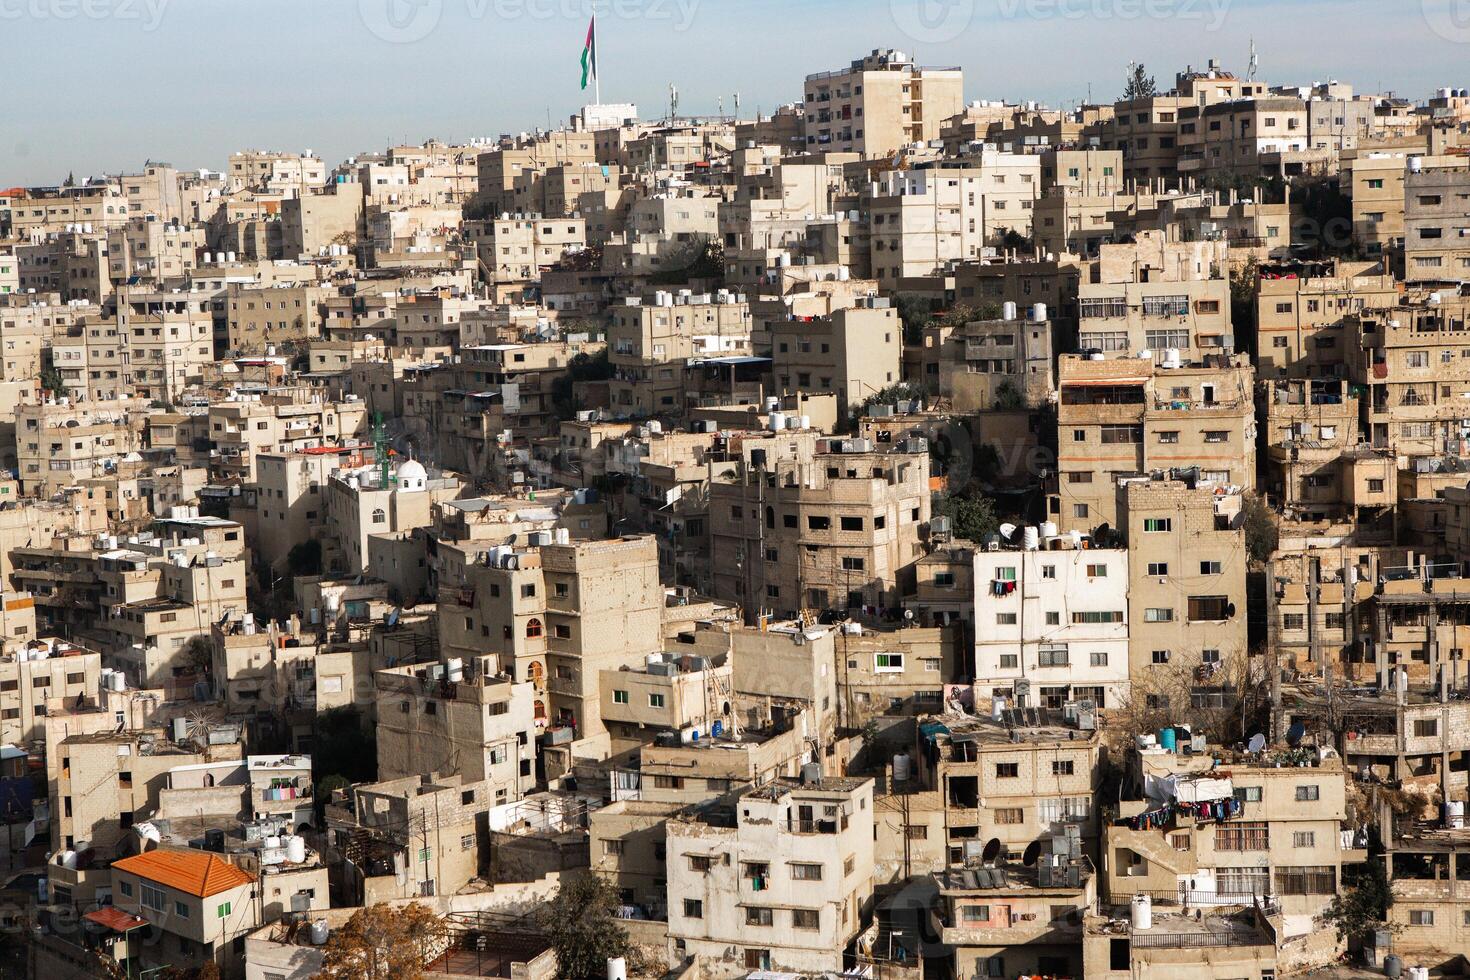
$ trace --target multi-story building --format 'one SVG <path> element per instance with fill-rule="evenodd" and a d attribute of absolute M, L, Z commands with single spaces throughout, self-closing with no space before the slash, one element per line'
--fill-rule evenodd
<path fill-rule="evenodd" d="M 844 609 L 877 613 L 899 607 L 899 574 L 922 555 L 921 535 L 930 515 L 928 448 L 902 447 L 892 452 L 876 452 L 862 440 L 833 440 L 811 460 L 751 459 L 710 485 L 710 533 L 715 597 L 740 604 L 751 621 L 762 609 L 789 615 L 804 610 Z"/>
<path fill-rule="evenodd" d="M 782 778 L 738 797 L 732 811 L 708 810 L 690 817 L 681 816 L 667 822 L 668 931 L 677 956 L 700 955 L 709 976 L 735 978 L 754 970 L 833 972 L 842 970 L 842 951 L 860 931 L 871 900 L 874 844 L 873 783 L 867 779 L 824 777 L 814 771 L 802 779 Z"/>
<path fill-rule="evenodd" d="M 1240 489 L 1199 480 L 1189 475 L 1122 481 L 1118 487 L 1118 529 L 1125 537 L 1128 555 L 1129 665 L 1133 697 L 1160 706 L 1181 703 L 1187 695 L 1192 704 L 1209 694 L 1234 695 L 1243 688 L 1247 652 L 1246 552 Z"/>
<path fill-rule="evenodd" d="M 1470 360 L 1463 356 L 1462 336 L 1470 303 L 1453 297 L 1445 301 L 1441 294 L 1430 294 L 1381 311 L 1366 311 L 1354 317 L 1349 329 L 1357 337 L 1350 362 L 1356 378 L 1364 385 L 1365 436 L 1372 447 L 1392 449 L 1398 456 L 1466 456 L 1470 414 L 1462 404 L 1470 390 Z"/>
<path fill-rule="evenodd" d="M 1019 317 L 1014 304 L 1006 304 L 999 319 L 974 320 L 957 327 L 934 323 L 925 329 L 919 356 L 920 375 L 925 389 L 947 400 L 956 412 L 978 412 L 990 409 L 1038 408 L 1046 402 L 1055 390 L 1055 353 L 1060 345 L 1056 323 L 1047 317 L 1044 307 L 1038 305 Z"/>
<path fill-rule="evenodd" d="M 778 392 L 836 392 L 839 405 L 845 408 L 858 405 L 900 380 L 903 326 L 896 309 L 888 305 L 888 300 L 874 297 L 823 316 L 789 316 L 769 323 L 772 358 L 771 370 Z"/>
<path fill-rule="evenodd" d="M 1384 273 L 1380 264 L 1340 262 L 1303 265 L 1295 263 L 1263 266 L 1256 287 L 1257 370 L 1260 378 L 1343 377 L 1348 367 L 1350 350 L 1355 341 L 1347 327 L 1353 314 L 1389 308 L 1397 304 L 1401 292 L 1393 276 Z"/>
<path fill-rule="evenodd" d="M 1386 515 L 1397 500 L 1397 461 L 1387 449 L 1370 448 L 1361 434 L 1360 399 L 1349 381 L 1326 378 L 1320 380 L 1266 381 L 1262 396 L 1265 410 L 1263 419 L 1267 464 L 1267 492 L 1273 494 L 1284 515 L 1292 520 L 1319 521 L 1345 518 L 1369 527 Z"/>
<path fill-rule="evenodd" d="M 1422 162 L 1411 158 L 1403 185 L 1404 198 L 1403 273 L 1408 282 L 1441 282 L 1458 283 L 1470 274 L 1470 169 L 1460 166 L 1445 168 L 1423 168 Z"/>
<path fill-rule="evenodd" d="M 117 960 L 125 961 L 126 968 L 157 971 L 183 966 L 194 968 L 213 963 L 223 976 L 236 976 L 243 968 L 244 936 L 260 924 L 259 878 L 215 853 L 191 848 L 165 847 L 132 856 L 113 863 L 113 907 L 125 916 L 136 916 L 162 933 L 157 942 L 149 942 L 126 931 Z"/>
<path fill-rule="evenodd" d="M 1156 364 L 1153 358 L 1062 355 L 1059 362 L 1058 449 L 1057 493 L 1049 503 L 1050 513 L 1063 530 L 1075 529 L 1088 533 L 1101 526 L 1119 527 L 1115 484 L 1119 478 L 1197 466 L 1200 478 L 1221 485 L 1248 489 L 1254 484 L 1256 432 L 1253 371 L 1246 356 L 1211 356 L 1199 365 L 1168 361 Z"/>
<path fill-rule="evenodd" d="M 609 383 L 609 400 L 615 412 L 636 417 L 683 414 L 685 398 L 684 366 L 692 359 L 751 354 L 751 312 L 743 297 L 723 291 L 717 295 L 656 293 L 649 303 L 634 299 L 612 309 L 612 320 L 607 332 L 608 360 L 617 373 Z"/>
<path fill-rule="evenodd" d="M 853 62 L 848 68 L 807 76 L 805 96 L 805 137 L 809 152 L 855 152 L 865 157 L 889 156 L 902 147 L 938 138 L 943 121 L 964 109 L 963 72 L 957 68 L 932 68 L 918 66 L 904 53 L 888 49 L 876 49 L 870 54 Z"/>
<path fill-rule="evenodd" d="M 1068 702 L 1090 698 L 1098 708 L 1113 708 L 1126 703 L 1129 690 L 1130 558 L 1128 551 L 1094 546 L 1084 550 L 1069 536 L 1050 534 L 1043 540 L 1038 528 L 1028 528 L 1015 532 L 1012 540 L 974 551 L 975 688 L 1015 706 L 1060 709 Z"/>

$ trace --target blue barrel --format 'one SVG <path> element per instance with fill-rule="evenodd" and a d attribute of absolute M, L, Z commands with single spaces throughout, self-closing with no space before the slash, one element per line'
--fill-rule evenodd
<path fill-rule="evenodd" d="M 1159 745 L 1162 749 L 1172 752 L 1176 750 L 1176 730 L 1171 726 L 1159 729 L 1157 733 L 1157 737 Z"/>

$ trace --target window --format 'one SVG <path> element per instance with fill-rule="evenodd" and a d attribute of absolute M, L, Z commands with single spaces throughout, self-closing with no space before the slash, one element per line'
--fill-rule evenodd
<path fill-rule="evenodd" d="M 1293 847 L 1300 848 L 1309 848 L 1315 846 L 1315 831 L 1295 831 L 1293 834 Z"/>
<path fill-rule="evenodd" d="M 1208 430 L 1204 432 L 1204 442 L 1216 444 L 1221 443 L 1225 443 L 1229 441 L 1230 433 L 1225 430 Z"/>
<path fill-rule="evenodd" d="M 1412 926 L 1433 926 L 1435 921 L 1435 914 L 1433 910 L 1427 909 L 1411 909 L 1409 913 L 1409 924 Z"/>
<path fill-rule="evenodd" d="M 382 524 L 386 522 L 386 513 L 384 509 L 379 508 L 373 510 L 371 514 L 371 523 L 376 524 Z"/>
<path fill-rule="evenodd" d="M 1262 787 L 1258 786 L 1236 786 L 1233 790 L 1233 795 L 1235 799 L 1243 803 L 1254 802 L 1260 802 L 1262 799 Z"/>
<path fill-rule="evenodd" d="M 1086 575 L 1090 578 L 1107 577 L 1108 570 L 1106 565 L 1102 564 L 1090 564 L 1086 566 Z"/>
<path fill-rule="evenodd" d="M 884 673 L 901 672 L 904 668 L 904 655 L 900 653 L 874 653 L 874 670 L 878 673 Z"/>
<path fill-rule="evenodd" d="M 1215 622 L 1229 620 L 1233 614 L 1233 607 L 1226 596 L 1191 596 L 1188 601 L 1188 617 L 1190 622 Z"/>
<path fill-rule="evenodd" d="M 1013 612 L 1007 613 L 996 613 L 996 619 L 997 625 L 1017 625 L 1018 621 L 1018 614 Z"/>
<path fill-rule="evenodd" d="M 649 707 L 656 708 L 663 708 L 665 705 L 665 696 L 660 693 L 652 693 L 648 695 Z"/>
<path fill-rule="evenodd" d="M 1069 665 L 1068 647 L 1064 644 L 1042 644 L 1038 651 L 1038 667 L 1064 667 Z"/>
<path fill-rule="evenodd" d="M 747 907 L 745 917 L 746 925 L 766 927 L 773 926 L 773 909 L 761 907 Z"/>
<path fill-rule="evenodd" d="M 793 909 L 792 914 L 792 924 L 794 928 L 806 930 L 819 930 L 819 911 L 812 909 Z"/>
<path fill-rule="evenodd" d="M 1167 562 L 1151 562 L 1147 564 L 1147 575 L 1151 577 L 1166 577 L 1169 573 L 1169 567 Z"/>
<path fill-rule="evenodd" d="M 1051 766 L 1053 776 L 1071 776 L 1075 774 L 1074 771 L 1075 764 L 1073 760 L 1053 760 Z"/>
<path fill-rule="evenodd" d="M 1173 430 L 1158 432 L 1158 442 L 1161 444 L 1177 444 L 1180 440 L 1180 432 Z"/>
<path fill-rule="evenodd" d="M 189 907 L 186 903 L 177 901 L 174 904 L 174 912 L 178 917 L 186 919 L 190 917 Z"/>
<path fill-rule="evenodd" d="M 799 881 L 818 881 L 822 880 L 823 865 L 819 864 L 805 863 L 792 863 L 790 867 L 792 880 Z"/>
<path fill-rule="evenodd" d="M 1277 893 L 1283 895 L 1328 895 L 1335 894 L 1337 890 L 1336 871 L 1330 866 L 1304 866 L 1300 867 L 1277 867 L 1275 879 Z"/>
<path fill-rule="evenodd" d="M 625 690 L 613 690 L 613 703 L 623 705 L 629 704 L 629 693 Z"/>
<path fill-rule="evenodd" d="M 1124 620 L 1122 611 L 1085 611 L 1072 613 L 1071 621 L 1075 625 L 1094 624 L 1121 624 Z"/>
<path fill-rule="evenodd" d="M 1219 561 L 1201 561 L 1199 566 L 1201 575 L 1218 575 L 1222 573 L 1222 563 Z"/>
<path fill-rule="evenodd" d="M 1155 650 L 1151 652 L 1151 662 L 1156 665 L 1160 665 L 1169 664 L 1171 657 L 1171 652 L 1167 650 Z"/>
<path fill-rule="evenodd" d="M 1147 533 L 1157 533 L 1168 532 L 1172 530 L 1172 519 L 1168 518 L 1146 518 L 1144 521 L 1143 530 Z"/>
<path fill-rule="evenodd" d="M 1432 737 L 1437 735 L 1437 719 L 1416 719 L 1414 722 L 1414 733 L 1416 737 Z"/>
<path fill-rule="evenodd" d="M 1298 785 L 1295 790 L 1295 799 L 1298 801 L 1318 801 L 1320 797 L 1319 785 Z"/>
<path fill-rule="evenodd" d="M 995 766 L 995 774 L 997 778 L 1018 778 L 1019 774 L 1019 764 L 1014 762 L 1007 763 L 997 763 Z"/>
<path fill-rule="evenodd" d="M 1269 850 L 1269 824 L 1265 822 L 1238 822 L 1230 824 L 1217 826 L 1215 830 L 1215 847 L 1217 851 L 1262 851 Z"/>
<path fill-rule="evenodd" d="M 1002 807 L 994 810 L 996 824 L 1001 825 L 1021 825 L 1024 821 L 1024 810 L 1018 807 L 1014 808 L 1008 808 Z"/>
<path fill-rule="evenodd" d="M 166 908 L 166 896 L 164 891 L 147 884 L 140 884 L 141 894 L 140 901 L 144 908 L 161 912 Z"/>
<path fill-rule="evenodd" d="M 1107 667 L 1109 655 L 1107 651 L 1094 651 L 1089 654 L 1090 665 L 1094 667 Z"/>
<path fill-rule="evenodd" d="M 222 919 L 227 917 L 231 914 L 232 904 L 229 902 L 222 902 L 216 909 L 216 917 Z"/>
<path fill-rule="evenodd" d="M 683 906 L 685 918 L 699 919 L 703 918 L 703 905 L 701 900 L 693 899 L 684 899 Z"/>
<path fill-rule="evenodd" d="M 990 911 L 989 906 L 981 905 L 968 905 L 962 907 L 962 920 L 969 922 L 988 922 L 990 918 Z"/>
<path fill-rule="evenodd" d="M 119 889 L 121 894 L 126 897 L 132 897 L 134 893 L 134 889 L 131 882 L 124 880 L 119 883 Z"/>
<path fill-rule="evenodd" d="M 1155 607 L 1145 608 L 1145 614 L 1144 619 L 1146 623 L 1168 623 L 1174 621 L 1174 610 L 1170 608 Z"/>
<path fill-rule="evenodd" d="M 844 531 L 862 531 L 864 528 L 864 521 L 862 517 L 847 517 L 845 516 L 840 518 L 840 528 Z"/>

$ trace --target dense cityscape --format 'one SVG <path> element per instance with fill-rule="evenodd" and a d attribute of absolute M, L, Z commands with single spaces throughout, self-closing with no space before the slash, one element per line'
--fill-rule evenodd
<path fill-rule="evenodd" d="M 576 31 L 582 109 L 544 128 L 496 136 L 388 145 L 340 160 L 280 146 L 94 174 L 83 158 L 48 184 L 0 191 L 0 977 L 196 980 L 507 977 L 522 980 L 900 980 L 1470 976 L 1470 418 L 1470 88 L 1409 98 L 1338 79 L 1269 78 L 1256 60 L 1125 64 L 1068 107 L 975 97 L 964 70 L 917 61 L 901 32 L 846 64 L 798 64 L 779 108 L 708 113 L 603 101 L 596 21 Z"/>

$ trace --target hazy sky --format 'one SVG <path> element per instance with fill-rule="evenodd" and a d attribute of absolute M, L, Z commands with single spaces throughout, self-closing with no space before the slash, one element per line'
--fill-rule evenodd
<path fill-rule="evenodd" d="M 454 139 L 521 130 L 563 119 L 583 102 L 578 64 L 590 0 L 0 0 L 0 188 L 133 169 L 152 157 L 186 168 L 222 169 L 230 152 L 239 148 L 315 149 L 330 165 L 357 151 L 382 148 L 391 140 Z M 722 94 L 728 112 L 738 89 L 745 115 L 799 98 L 805 73 L 842 66 L 878 45 L 914 52 L 923 63 L 963 66 L 968 99 L 1038 99 L 1056 105 L 1119 94 L 1128 60 L 1141 60 L 1167 89 L 1176 70 L 1217 56 L 1227 69 L 1244 71 L 1251 37 L 1256 39 L 1262 80 L 1303 84 L 1331 77 L 1420 99 L 1441 86 L 1470 86 L 1470 0 L 598 0 L 604 101 L 636 101 L 646 118 L 663 114 L 670 81 L 679 86 L 683 114 L 713 113 Z"/>

